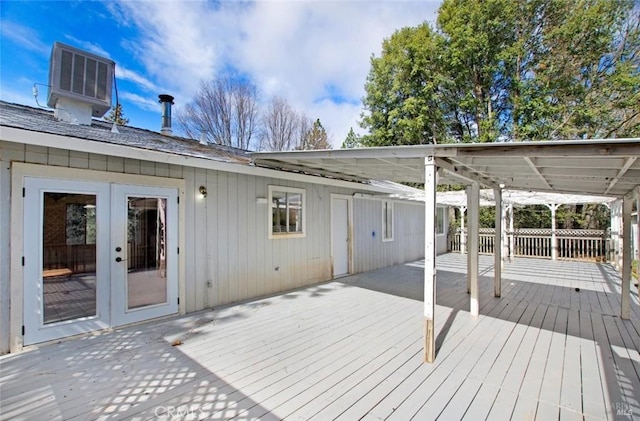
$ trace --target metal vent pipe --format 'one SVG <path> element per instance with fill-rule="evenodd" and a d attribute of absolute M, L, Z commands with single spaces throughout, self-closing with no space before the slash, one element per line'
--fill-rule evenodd
<path fill-rule="evenodd" d="M 172 135 L 171 109 L 173 104 L 174 97 L 170 95 L 166 94 L 159 94 L 159 101 L 162 107 L 161 128 L 161 133 L 167 135 Z"/>

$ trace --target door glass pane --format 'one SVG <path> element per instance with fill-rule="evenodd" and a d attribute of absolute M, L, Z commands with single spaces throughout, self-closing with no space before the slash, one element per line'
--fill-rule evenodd
<path fill-rule="evenodd" d="M 96 315 L 96 195 L 45 192 L 43 212 L 42 264 L 43 322 L 46 324 Z"/>
<path fill-rule="evenodd" d="M 127 234 L 128 238 L 127 253 L 127 296 L 128 310 L 156 304 L 166 303 L 167 299 L 166 258 L 166 199 L 162 198 L 134 197 L 128 197 L 128 215 Z"/>

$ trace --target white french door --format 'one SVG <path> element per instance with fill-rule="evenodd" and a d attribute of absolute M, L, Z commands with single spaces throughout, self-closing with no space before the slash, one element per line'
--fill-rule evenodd
<path fill-rule="evenodd" d="M 109 211 L 110 189 L 109 184 L 103 183 L 35 178 L 26 178 L 24 185 L 25 191 L 24 214 L 24 341 L 25 345 L 105 328 L 110 325 L 109 297 Z"/>
<path fill-rule="evenodd" d="M 178 223 L 177 190 L 173 189 L 33 177 L 25 177 L 24 226 L 24 345 L 31 344 L 166 315 L 177 312 L 178 270 L 177 251 Z"/>
<path fill-rule="evenodd" d="M 175 189 L 129 185 L 112 185 L 112 220 L 119 223 L 112 223 L 112 257 L 111 261 L 112 275 L 115 284 L 112 288 L 112 324 L 119 325 L 140 321 L 178 312 L 178 266 L 177 262 L 178 236 L 178 218 L 177 193 Z"/>

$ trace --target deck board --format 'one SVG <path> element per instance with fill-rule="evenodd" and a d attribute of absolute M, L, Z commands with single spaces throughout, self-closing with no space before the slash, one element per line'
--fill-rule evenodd
<path fill-rule="evenodd" d="M 580 336 L 579 313 L 586 310 L 569 310 L 568 314 L 567 329 L 567 333 L 564 346 L 564 357 L 560 401 L 561 406 L 577 413 L 583 413 L 582 402 L 582 388 L 580 350 Z"/>
<path fill-rule="evenodd" d="M 580 341 L 581 363 L 581 371 L 583 402 L 583 413 L 587 416 L 597 419 L 607 419 L 607 414 L 600 370 L 593 369 L 599 366 L 599 362 L 597 345 L 593 341 L 594 336 L 590 313 L 580 312 Z"/>
<path fill-rule="evenodd" d="M 0 357 L 0 419 L 99 419 L 152 420 L 172 418 L 161 411 L 178 408 L 185 419 L 340 420 L 507 419 L 614 420 L 640 416 L 640 368 L 637 289 L 632 289 L 630 321 L 620 319 L 620 276 L 607 264 L 520 258 L 504 265 L 502 298 L 493 298 L 492 256 L 480 256 L 480 315 L 476 320 L 469 315 L 469 296 L 466 291 L 465 254 L 439 255 L 436 309 L 437 356 L 434 364 L 423 364 L 423 274 L 420 262 L 380 270 L 216 310 L 142 324 L 37 347 L 23 353 Z M 183 344 L 171 346 L 178 338 Z"/>

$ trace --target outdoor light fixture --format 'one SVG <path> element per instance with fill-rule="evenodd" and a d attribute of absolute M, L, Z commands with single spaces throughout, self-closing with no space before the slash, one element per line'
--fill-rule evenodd
<path fill-rule="evenodd" d="M 200 186 L 199 189 L 200 194 L 202 198 L 206 198 L 207 194 L 207 190 L 205 186 Z"/>

